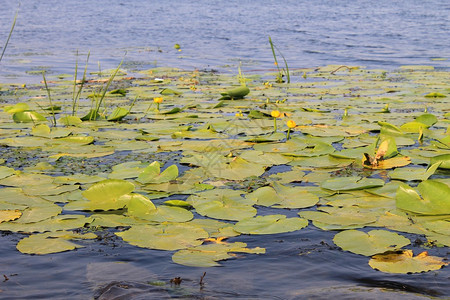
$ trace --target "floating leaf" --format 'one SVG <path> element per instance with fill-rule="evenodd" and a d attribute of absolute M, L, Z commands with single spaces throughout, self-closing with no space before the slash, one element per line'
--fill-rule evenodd
<path fill-rule="evenodd" d="M 438 181 L 432 180 L 427 180 L 422 182 L 418 186 L 418 192 L 411 187 L 405 184 L 400 185 L 397 191 L 396 202 L 398 208 L 420 214 L 435 215 L 441 215 L 450 214 L 450 187 L 447 185 Z"/>
<path fill-rule="evenodd" d="M 129 193 L 131 194 L 126 194 L 120 197 L 120 200 L 126 202 L 127 211 L 129 215 L 140 218 L 144 218 L 149 214 L 156 209 L 155 205 L 148 198 L 143 195 L 135 193 Z"/>
<path fill-rule="evenodd" d="M 374 223 L 377 219 L 377 214 L 372 212 L 363 212 L 357 209 L 353 208 L 339 208 L 329 211 L 331 212 L 317 211 L 302 211 L 298 213 L 301 217 L 314 221 L 313 224 L 317 226 L 326 230 L 346 229 L 351 228 L 360 228 L 372 223 Z M 324 224 L 334 225 L 336 226 L 323 226 Z"/>
<path fill-rule="evenodd" d="M 151 183 L 161 183 L 168 182 L 174 180 L 178 177 L 178 168 L 176 165 L 172 165 L 167 168 L 162 172 L 160 173 L 160 164 L 156 161 L 152 163 L 141 172 L 140 173 L 137 179 L 138 182 L 146 184 Z"/>
<path fill-rule="evenodd" d="M 320 200 L 315 194 L 311 193 L 303 187 L 292 187 L 284 186 L 278 183 L 274 183 L 274 187 L 262 187 L 247 195 L 247 198 L 252 199 L 256 201 L 258 205 L 267 206 L 271 206 L 279 208 L 304 208 L 312 206 L 316 204 Z"/>
<path fill-rule="evenodd" d="M 10 176 L 14 174 L 15 174 L 15 170 L 12 168 L 7 167 L 3 166 L 0 166 L 0 179 L 2 179 Z"/>
<path fill-rule="evenodd" d="M 127 109 L 120 107 L 118 107 L 108 116 L 107 121 L 119 121 L 123 119 L 123 118 L 129 114 L 129 112 Z"/>
<path fill-rule="evenodd" d="M 427 169 L 419 168 L 397 168 L 393 171 L 389 173 L 389 177 L 392 179 L 404 180 L 409 181 L 415 180 L 419 180 L 423 181 L 428 179 L 431 175 L 432 176 L 437 169 L 440 165 L 440 162 L 439 162 L 432 165 L 428 168 Z"/>
<path fill-rule="evenodd" d="M 108 210 L 121 209 L 127 204 L 130 199 L 129 197 L 121 197 L 126 194 L 131 193 L 134 189 L 134 185 L 128 181 L 115 179 L 108 179 L 96 183 L 81 194 L 90 201 L 74 201 L 66 205 L 64 209 L 87 210 Z"/>
<path fill-rule="evenodd" d="M 169 88 L 165 88 L 160 91 L 161 96 L 162 95 L 180 95 L 183 93 Z"/>
<path fill-rule="evenodd" d="M 425 251 L 414 257 L 412 250 L 402 250 L 404 251 L 374 255 L 368 264 L 373 268 L 383 272 L 390 273 L 404 274 L 411 273 L 417 273 L 426 272 L 439 269 L 448 264 L 449 263 L 443 262 L 443 258 L 427 255 L 429 254 Z"/>
<path fill-rule="evenodd" d="M 255 202 L 254 200 L 242 198 L 240 194 L 243 192 L 226 189 L 217 189 L 213 190 L 207 191 L 190 196 L 187 201 L 195 208 L 197 213 L 201 215 L 217 219 L 232 220 L 238 221 L 246 218 L 253 217 L 257 213 L 256 209 L 252 206 Z"/>
<path fill-rule="evenodd" d="M 183 249 L 202 244 L 204 242 L 200 239 L 208 238 L 208 234 L 206 231 L 196 226 L 193 226 L 186 223 L 179 224 L 173 223 L 175 224 L 169 224 L 152 226 L 148 225 L 136 225 L 125 231 L 116 233 L 119 236 L 125 241 L 135 246 L 153 249 L 164 250 L 176 250 Z"/>
<path fill-rule="evenodd" d="M 256 254 L 261 254 L 265 253 L 265 249 L 257 247 L 252 249 L 246 248 L 247 244 L 241 242 L 229 243 L 231 244 L 226 243 L 202 245 L 201 246 L 193 247 L 183 250 L 176 252 L 172 257 L 173 262 L 183 265 L 194 267 L 208 267 L 219 266 L 218 261 L 224 260 L 234 257 L 229 252 L 251 253 Z"/>
<path fill-rule="evenodd" d="M 2 222 L 11 221 L 19 218 L 22 214 L 22 212 L 16 209 L 17 210 L 0 210 L 0 223 Z"/>
<path fill-rule="evenodd" d="M 304 219 L 298 218 L 288 218 L 284 215 L 269 215 L 265 216 L 259 216 L 252 218 L 244 219 L 240 221 L 235 224 L 234 229 L 238 232 L 245 234 L 272 234 L 295 231 L 303 228 L 308 225 L 308 221 Z"/>
<path fill-rule="evenodd" d="M 445 154 L 441 155 L 438 155 L 430 158 L 430 164 L 434 165 L 435 164 L 440 163 L 439 166 L 439 168 L 448 169 L 450 169 L 450 154 Z"/>
<path fill-rule="evenodd" d="M 13 106 L 8 106 L 4 108 L 4 111 L 8 113 L 12 113 L 13 114 L 18 112 L 29 111 L 30 109 L 29 105 L 26 103 L 18 103 Z"/>
<path fill-rule="evenodd" d="M 370 178 L 364 178 L 356 176 L 350 177 L 339 177 L 327 180 L 321 184 L 322 188 L 331 190 L 336 191 L 347 191 L 354 190 L 367 189 L 376 187 L 380 187 L 384 185 L 384 181 L 380 179 Z"/>
<path fill-rule="evenodd" d="M 40 122 L 47 121 L 47 119 L 45 117 L 38 113 L 34 111 L 21 111 L 23 112 L 18 112 L 14 113 L 13 118 L 14 122 L 19 123 L 23 123 Z"/>
<path fill-rule="evenodd" d="M 21 240 L 19 242 L 17 245 L 17 249 L 22 253 L 29 254 L 37 254 L 41 255 L 66 251 L 75 250 L 73 249 L 84 247 L 71 242 L 70 243 L 69 239 L 92 239 L 96 238 L 96 235 L 92 233 L 84 234 L 84 235 L 71 232 L 63 232 L 54 232 L 39 234 L 32 235 Z"/>
<path fill-rule="evenodd" d="M 372 230 L 367 233 L 356 230 L 346 230 L 335 235 L 333 242 L 344 250 L 363 255 L 370 256 L 388 251 L 397 250 L 411 243 L 410 240 L 396 233 L 384 230 Z"/>
<path fill-rule="evenodd" d="M 221 93 L 222 97 L 218 100 L 228 100 L 241 99 L 245 97 L 246 95 L 250 93 L 250 92 L 249 88 L 245 86 L 241 86 L 233 89 L 231 89 Z"/>

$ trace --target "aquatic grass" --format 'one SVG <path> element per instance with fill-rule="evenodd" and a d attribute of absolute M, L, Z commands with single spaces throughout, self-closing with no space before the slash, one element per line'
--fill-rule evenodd
<path fill-rule="evenodd" d="M 16 22 L 18 16 L 20 5 L 19 3 L 19 6 L 17 10 L 14 18 L 13 21 L 8 37 L 3 48 L 2 52 L 0 56 L 0 63 L 3 57 L 7 47 L 10 39 L 12 35 Z"/>
<path fill-rule="evenodd" d="M 45 88 L 47 92 L 50 105 L 51 112 L 52 118 L 52 125 L 55 126 L 56 126 L 56 120 L 54 108 L 53 103 L 51 96 L 50 90 L 47 83 L 45 76 L 45 71 L 42 72 L 43 79 L 45 86 Z"/>
<path fill-rule="evenodd" d="M 290 74 L 288 65 L 286 60 L 284 56 L 281 52 L 273 43 L 270 36 L 269 37 L 269 41 L 274 59 L 274 62 L 277 68 L 278 72 L 276 79 L 277 84 L 278 83 L 284 83 L 283 76 L 286 76 L 287 83 L 290 83 Z M 284 62 L 285 66 L 285 68 L 280 69 L 278 62 L 277 57 L 275 50 L 277 50 Z"/>
<path fill-rule="evenodd" d="M 121 66 L 122 66 L 124 59 L 125 58 L 123 58 L 117 68 L 113 71 L 108 80 L 106 84 L 101 87 L 99 92 L 93 94 L 93 99 L 91 107 L 91 111 L 88 114 L 88 115 L 82 118 L 83 121 L 83 119 L 91 121 L 94 119 L 96 119 L 100 116 L 99 111 L 102 104 L 105 98 L 107 92 L 115 77 L 119 71 Z M 105 107 L 106 111 L 107 107 Z M 99 97 L 97 96 L 100 95 Z"/>
<path fill-rule="evenodd" d="M 77 53 L 77 58 L 75 67 L 74 80 L 73 87 L 72 108 L 72 117 L 73 115 L 74 117 L 78 110 L 78 102 L 83 88 L 86 81 L 86 78 L 88 63 L 90 55 L 90 50 L 87 55 L 85 67 L 78 91 L 76 91 L 77 82 L 78 66 L 78 50 Z"/>

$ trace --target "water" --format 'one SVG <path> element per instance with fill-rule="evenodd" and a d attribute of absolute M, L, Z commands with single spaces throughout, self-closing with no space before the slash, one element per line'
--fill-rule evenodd
<path fill-rule="evenodd" d="M 426 64 L 438 67 L 449 67 L 448 61 L 436 61 L 431 58 L 448 58 L 450 46 L 449 31 L 450 2 L 446 1 L 423 1 L 419 0 L 343 1 L 336 2 L 327 0 L 313 1 L 226 1 L 198 1 L 192 2 L 175 0 L 159 1 L 112 1 L 108 0 L 92 1 L 42 1 L 22 0 L 16 27 L 4 58 L 0 65 L 1 81 L 31 81 L 39 76 L 32 76 L 24 72 L 45 69 L 57 74 L 64 73 L 73 74 L 76 52 L 83 54 L 82 61 L 91 50 L 90 70 L 104 69 L 116 67 L 127 51 L 125 66 L 131 69 L 136 66 L 143 68 L 158 66 L 171 66 L 189 69 L 215 68 L 224 71 L 236 72 L 238 62 L 242 60 L 245 70 L 273 68 L 273 59 L 268 40 L 269 35 L 285 56 L 291 68 L 315 67 L 330 64 L 361 65 L 370 67 L 391 69 L 406 64 Z M 4 0 L 0 14 L 0 41 L 6 41 L 17 5 L 17 1 Z M 173 47 L 175 43 L 181 44 L 182 51 L 178 52 Z"/>
<path fill-rule="evenodd" d="M 29 72 L 44 69 L 53 74 L 73 73 L 77 50 L 81 54 L 80 61 L 91 51 L 90 71 L 116 67 L 126 52 L 125 67 L 131 69 L 171 66 L 187 69 L 217 69 L 224 72 L 236 72 L 239 61 L 243 62 L 244 71 L 273 69 L 273 59 L 268 40 L 269 34 L 287 59 L 291 68 L 313 67 L 329 64 L 359 65 L 390 69 L 406 64 L 425 64 L 448 69 L 449 62 L 431 59 L 449 56 L 450 3 L 446 1 L 338 1 L 246 1 L 136 1 L 101 0 L 97 1 L 52 0 L 44 1 L 22 0 L 17 24 L 5 56 L 0 64 L 0 82 L 33 82 L 41 80 L 41 76 Z M 106 233 L 101 241 L 84 241 L 85 248 L 70 252 L 44 256 L 23 255 L 13 250 L 21 236 L 5 235 L 1 237 L 0 275 L 6 276 L 0 284 L 0 299 L 88 299 L 95 295 L 103 299 L 157 299 L 169 297 L 191 299 L 324 299 L 332 297 L 344 299 L 422 299 L 431 296 L 443 297 L 450 295 L 448 284 L 449 268 L 424 274 L 404 275 L 385 274 L 371 269 L 367 264 L 368 258 L 341 251 L 332 244 L 333 232 L 324 232 L 311 225 L 298 232 L 266 236 L 242 236 L 229 240 L 247 242 L 249 247 L 266 247 L 266 255 L 250 255 L 223 262 L 220 268 L 190 268 L 171 263 L 171 252 L 143 249 L 131 246 Z M 0 45 L 6 40 L 18 1 L 3 0 L 0 12 Z M 180 286 L 170 286 L 169 279 L 180 276 L 184 279 Z M 445 256 L 448 248 L 432 249 L 432 255 Z M 147 284 L 156 281 L 166 282 L 162 287 Z M 179 52 L 172 47 L 178 42 L 183 50 Z M 198 284 L 205 271 L 204 286 Z M 414 241 L 416 236 L 406 235 Z M 421 248 L 414 248 L 416 255 Z"/>

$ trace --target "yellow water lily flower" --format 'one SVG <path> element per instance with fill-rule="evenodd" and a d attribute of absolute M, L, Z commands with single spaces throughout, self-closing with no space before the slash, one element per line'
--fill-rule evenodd
<path fill-rule="evenodd" d="M 276 110 L 272 111 L 271 112 L 271 116 L 275 118 L 279 118 L 281 115 L 280 111 Z"/>
<path fill-rule="evenodd" d="M 296 127 L 296 123 L 292 120 L 288 120 L 286 124 L 287 124 L 288 128 L 287 136 L 286 138 L 287 140 L 291 137 L 290 136 L 291 129 Z"/>
<path fill-rule="evenodd" d="M 160 107 L 160 103 L 164 102 L 163 101 L 163 98 L 161 97 L 154 97 L 153 100 L 155 104 L 156 102 L 157 106 L 157 111 L 159 111 Z"/>

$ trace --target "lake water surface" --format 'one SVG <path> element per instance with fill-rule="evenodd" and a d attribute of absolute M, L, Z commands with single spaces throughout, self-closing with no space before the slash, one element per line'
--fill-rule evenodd
<path fill-rule="evenodd" d="M 315 67 L 330 64 L 360 65 L 370 67 L 391 69 L 404 64 L 426 64 L 438 67 L 449 67 L 448 61 L 431 60 L 435 58 L 448 58 L 450 47 L 450 2 L 441 0 L 365 1 L 267 1 L 190 1 L 169 0 L 165 1 L 109 0 L 90 1 L 58 0 L 41 1 L 23 0 L 14 32 L 5 56 L 0 65 L 0 75 L 3 80 L 21 81 L 34 80 L 24 72 L 43 69 L 56 73 L 73 73 L 76 51 L 84 55 L 91 50 L 91 70 L 98 70 L 98 64 L 103 69 L 116 67 L 127 51 L 125 63 L 129 68 L 137 67 L 170 66 L 189 69 L 212 68 L 236 72 L 238 62 L 242 60 L 244 70 L 273 68 L 273 59 L 268 40 L 269 35 L 285 56 L 291 68 Z M 4 0 L 0 14 L 0 41 L 6 41 L 18 3 L 16 0 Z M 175 43 L 180 44 L 182 51 L 178 52 L 173 47 Z"/>
<path fill-rule="evenodd" d="M 360 65 L 369 67 L 390 69 L 407 64 L 425 64 L 448 69 L 448 61 L 431 59 L 448 57 L 450 48 L 450 2 L 437 0 L 319 1 L 217 1 L 211 0 L 191 1 L 169 0 L 164 1 L 112 0 L 85 1 L 59 0 L 38 1 L 22 0 L 15 30 L 0 66 L 0 82 L 36 82 L 43 78 L 29 71 L 46 70 L 52 74 L 73 73 L 77 51 L 84 56 L 91 51 L 90 70 L 115 68 L 126 53 L 125 68 L 136 69 L 171 66 L 186 69 L 215 69 L 225 72 L 236 72 L 240 60 L 245 71 L 273 69 L 273 59 L 268 40 L 269 35 L 285 56 L 291 68 L 315 67 L 330 64 Z M 248 255 L 242 259 L 225 261 L 219 268 L 191 268 L 171 263 L 171 252 L 136 248 L 106 234 L 101 242 L 85 242 L 86 248 L 54 255 L 34 256 L 20 254 L 14 248 L 21 236 L 4 234 L 0 243 L 0 274 L 5 275 L 5 281 L 0 283 L 0 299 L 89 299 L 96 295 L 101 299 L 160 299 L 169 297 L 187 299 L 355 299 L 423 299 L 431 296 L 444 297 L 449 295 L 449 268 L 424 274 L 404 275 L 385 274 L 371 269 L 365 257 L 340 251 L 332 242 L 334 234 L 310 226 L 298 232 L 266 236 L 236 237 L 232 241 L 245 241 L 249 247 L 266 247 L 267 255 Z M 7 39 L 18 1 L 3 0 L 0 12 L 0 45 Z M 184 279 L 181 286 L 167 286 L 168 281 L 178 275 Z M 446 248 L 435 250 L 435 255 L 446 256 Z M 204 286 L 197 284 L 205 271 Z M 182 51 L 174 49 L 174 43 L 180 44 Z M 147 282 L 167 282 L 164 286 Z"/>

